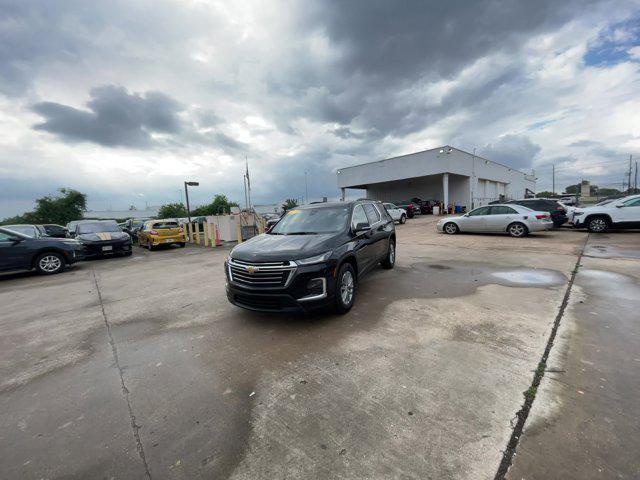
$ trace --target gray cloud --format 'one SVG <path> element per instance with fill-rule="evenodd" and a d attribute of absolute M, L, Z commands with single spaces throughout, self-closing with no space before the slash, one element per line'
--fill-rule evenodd
<path fill-rule="evenodd" d="M 90 142 L 110 147 L 121 146 L 147 148 L 153 144 L 151 133 L 161 133 L 174 134 L 179 132 L 181 127 L 178 115 L 182 108 L 178 102 L 159 92 L 149 92 L 145 94 L 129 93 L 123 87 L 105 86 L 90 90 L 91 99 L 87 104 L 87 111 L 52 102 L 42 102 L 34 105 L 33 110 L 45 118 L 45 122 L 35 125 L 33 129 L 49 132 L 68 142 Z"/>
<path fill-rule="evenodd" d="M 531 169 L 534 160 L 541 150 L 540 146 L 534 143 L 526 136 L 509 134 L 500 138 L 495 142 L 487 145 L 477 152 L 482 156 L 517 169 Z"/>

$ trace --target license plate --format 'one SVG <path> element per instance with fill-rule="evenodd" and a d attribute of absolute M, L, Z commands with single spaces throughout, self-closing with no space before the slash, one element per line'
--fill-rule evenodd
<path fill-rule="evenodd" d="M 174 241 L 175 240 L 171 238 L 169 239 L 165 239 L 164 242 L 167 243 L 173 243 Z"/>
<path fill-rule="evenodd" d="M 113 246 L 103 246 L 102 249 L 102 251 L 111 251 L 113 250 Z"/>

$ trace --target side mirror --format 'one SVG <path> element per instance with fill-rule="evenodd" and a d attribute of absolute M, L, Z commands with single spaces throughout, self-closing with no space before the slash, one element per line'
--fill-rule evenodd
<path fill-rule="evenodd" d="M 367 232 L 371 229 L 370 225 L 367 223 L 362 222 L 357 224 L 354 231 L 355 234 L 359 234 Z"/>
<path fill-rule="evenodd" d="M 618 204 L 617 203 L 616 208 L 622 208 L 626 205 L 622 204 Z"/>
<path fill-rule="evenodd" d="M 23 242 L 24 240 L 23 238 L 17 237 L 11 237 L 10 239 L 13 245 L 16 245 Z"/>

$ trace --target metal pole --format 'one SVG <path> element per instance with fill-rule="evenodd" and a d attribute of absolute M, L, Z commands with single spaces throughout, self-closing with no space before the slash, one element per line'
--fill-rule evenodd
<path fill-rule="evenodd" d="M 635 165 L 635 172 L 634 189 L 634 193 L 638 194 L 638 163 L 636 160 Z"/>
<path fill-rule="evenodd" d="M 309 203 L 308 191 L 307 178 L 307 171 L 305 171 L 305 189 L 306 203 Z"/>
<path fill-rule="evenodd" d="M 552 191 L 555 196 L 556 189 L 555 191 L 555 163 L 552 168 Z"/>
<path fill-rule="evenodd" d="M 186 180 L 184 183 L 185 192 L 186 204 L 188 218 L 188 222 L 191 223 L 190 210 L 189 200 L 188 193 L 188 186 Z"/>

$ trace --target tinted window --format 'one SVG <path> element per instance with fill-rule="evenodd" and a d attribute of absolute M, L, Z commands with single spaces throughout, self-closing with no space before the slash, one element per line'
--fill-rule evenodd
<path fill-rule="evenodd" d="M 177 222 L 156 222 L 158 223 L 154 223 L 152 228 L 155 229 L 174 229 L 179 228 L 179 226 Z"/>
<path fill-rule="evenodd" d="M 471 211 L 468 216 L 475 216 L 488 215 L 491 207 L 487 206 L 483 206 L 485 207 L 480 207 L 476 209 Z"/>
<path fill-rule="evenodd" d="M 33 226 L 25 225 L 15 225 L 5 227 L 11 230 L 31 237 L 35 237 L 36 236 L 36 232 L 34 227 Z"/>
<path fill-rule="evenodd" d="M 9 235 L 2 232 L 0 232 L 0 242 L 5 241 L 11 241 L 12 239 Z"/>
<path fill-rule="evenodd" d="M 635 198 L 637 199 L 632 199 L 625 202 L 624 201 L 624 205 L 627 207 L 634 206 L 640 206 L 640 198 Z"/>
<path fill-rule="evenodd" d="M 358 205 L 354 208 L 351 225 L 354 231 L 358 224 L 364 224 L 369 225 L 369 222 L 363 207 L 362 205 Z"/>
<path fill-rule="evenodd" d="M 96 222 L 97 223 L 78 224 L 75 231 L 79 234 L 88 234 L 106 232 L 119 232 L 121 231 L 117 224 L 118 223 Z"/>
<path fill-rule="evenodd" d="M 374 224 L 380 221 L 380 215 L 376 208 L 375 208 L 373 204 L 365 204 L 364 206 L 365 212 L 370 224 Z"/>
<path fill-rule="evenodd" d="M 347 205 L 344 206 L 296 209 L 289 210 L 273 228 L 269 233 L 286 235 L 295 234 L 334 233 L 346 228 L 348 220 L 349 209 Z"/>
<path fill-rule="evenodd" d="M 512 214 L 517 213 L 514 209 L 506 206 L 492 206 L 490 214 L 493 215 L 501 215 Z"/>

